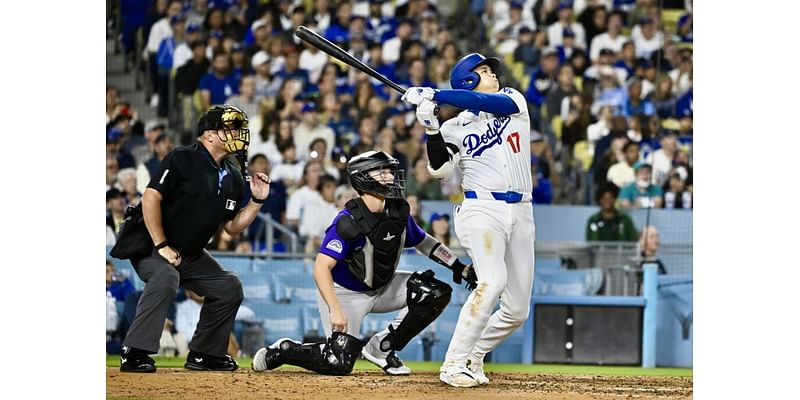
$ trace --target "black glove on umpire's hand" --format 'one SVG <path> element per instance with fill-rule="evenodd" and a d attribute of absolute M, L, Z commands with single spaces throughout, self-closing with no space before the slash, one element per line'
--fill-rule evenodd
<path fill-rule="evenodd" d="M 460 260 L 456 260 L 452 266 L 453 274 L 453 281 L 458 284 L 462 284 L 462 280 L 466 280 L 466 285 L 469 290 L 474 290 L 477 286 L 477 277 L 471 263 L 469 266 L 463 264 Z M 465 273 L 465 268 L 468 270 Z"/>

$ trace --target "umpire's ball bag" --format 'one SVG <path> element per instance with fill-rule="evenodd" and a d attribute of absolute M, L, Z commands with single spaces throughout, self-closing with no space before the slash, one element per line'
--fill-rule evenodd
<path fill-rule="evenodd" d="M 143 220 L 142 206 L 140 202 L 136 207 L 129 206 L 126 212 L 126 217 L 120 229 L 119 235 L 116 243 L 109 253 L 112 257 L 119 259 L 136 259 L 148 256 L 152 252 L 154 245 Z"/>

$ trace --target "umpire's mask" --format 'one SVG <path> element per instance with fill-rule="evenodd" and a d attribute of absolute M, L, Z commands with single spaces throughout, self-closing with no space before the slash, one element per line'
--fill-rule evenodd
<path fill-rule="evenodd" d="M 214 105 L 201 116 L 198 125 L 199 135 L 201 135 L 207 130 L 216 130 L 219 138 L 224 144 L 226 151 L 231 154 L 242 154 L 246 155 L 249 144 L 250 133 L 247 116 L 245 112 L 238 108 L 227 104 L 221 105 Z"/>

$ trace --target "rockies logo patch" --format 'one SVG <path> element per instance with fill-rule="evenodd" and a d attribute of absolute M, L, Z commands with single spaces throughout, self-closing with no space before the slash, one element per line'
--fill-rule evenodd
<path fill-rule="evenodd" d="M 341 241 L 334 239 L 327 243 L 326 248 L 340 254 L 342 253 L 343 247 Z"/>

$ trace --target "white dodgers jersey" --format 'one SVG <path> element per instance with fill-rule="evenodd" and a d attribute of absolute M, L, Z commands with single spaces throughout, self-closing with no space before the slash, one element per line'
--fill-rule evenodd
<path fill-rule="evenodd" d="M 463 175 L 462 186 L 464 190 L 501 192 L 512 191 L 522 193 L 531 193 L 533 189 L 531 175 L 530 130 L 530 118 L 525 97 L 516 89 L 505 87 L 497 93 L 508 96 L 517 104 L 519 112 L 508 116 L 498 116 L 480 111 L 477 116 L 474 111 L 466 110 L 443 124 L 439 130 L 446 142 L 457 145 L 460 157 L 458 163 Z"/>

